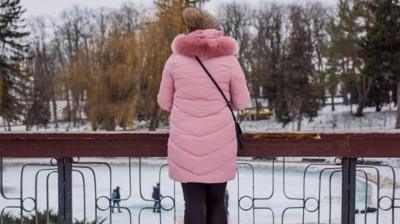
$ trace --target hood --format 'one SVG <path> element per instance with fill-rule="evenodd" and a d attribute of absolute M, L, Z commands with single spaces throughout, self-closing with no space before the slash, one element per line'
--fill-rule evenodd
<path fill-rule="evenodd" d="M 234 55 L 238 52 L 239 48 L 237 42 L 233 38 L 222 35 L 222 32 L 214 29 L 208 29 L 204 30 L 197 30 L 188 34 L 181 34 L 176 36 L 172 44 L 172 52 L 188 56 L 211 57 L 216 57 L 228 55 Z"/>

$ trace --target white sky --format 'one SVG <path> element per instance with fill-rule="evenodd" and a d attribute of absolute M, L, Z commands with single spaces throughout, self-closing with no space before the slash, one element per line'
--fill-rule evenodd
<path fill-rule="evenodd" d="M 58 17 L 63 10 L 67 8 L 71 7 L 75 5 L 79 5 L 91 8 L 98 8 L 102 7 L 113 8 L 117 8 L 123 3 L 129 1 L 129 0 L 20 0 L 24 8 L 27 9 L 26 17 L 37 16 L 47 16 Z M 258 4 L 261 2 L 265 2 L 270 1 L 282 3 L 295 2 L 303 1 L 304 2 L 311 0 L 212 0 L 206 4 L 206 9 L 212 13 L 216 12 L 218 4 L 229 2 L 248 2 L 254 4 Z M 153 4 L 153 0 L 130 0 L 132 2 L 146 6 L 150 6 Z M 312 0 L 323 2 L 330 5 L 335 5 L 338 0 Z"/>

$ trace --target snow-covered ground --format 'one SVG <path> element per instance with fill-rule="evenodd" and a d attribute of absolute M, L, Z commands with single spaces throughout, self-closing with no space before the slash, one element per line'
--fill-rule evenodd
<path fill-rule="evenodd" d="M 396 109 L 394 105 L 387 105 L 383 107 L 381 112 L 375 112 L 375 107 L 369 107 L 365 108 L 365 115 L 362 117 L 356 117 L 352 115 L 350 111 L 355 112 L 357 105 L 350 106 L 341 104 L 335 105 L 335 111 L 331 111 L 331 106 L 327 105 L 319 112 L 317 117 L 310 121 L 307 119 L 302 120 L 301 130 L 306 131 L 361 131 L 394 130 L 396 119 Z M 297 127 L 297 121 L 289 124 L 284 127 L 272 117 L 270 119 L 257 121 L 243 121 L 241 124 L 243 131 L 267 131 L 276 132 L 295 131 Z M 55 128 L 54 124 L 50 124 L 48 128 L 39 127 L 35 127 L 30 131 L 91 131 L 90 124 L 82 124 L 74 127 L 69 123 L 60 123 L 58 128 Z M 142 121 L 135 121 L 132 130 L 146 130 L 148 126 L 148 122 Z M 65 102 L 61 101 L 57 103 L 57 109 L 58 117 L 62 118 L 62 111 L 65 106 Z M 12 124 L 12 131 L 25 131 L 25 126 L 18 124 Z M 168 126 L 162 125 L 159 130 L 164 131 L 168 130 Z M 4 130 L 2 119 L 0 118 L 0 131 Z M 122 130 L 118 126 L 116 130 Z M 83 113 L 81 116 L 86 117 Z"/>
<path fill-rule="evenodd" d="M 389 106 L 385 106 L 381 112 L 375 112 L 375 108 L 370 107 L 365 109 L 365 115 L 362 117 L 356 117 L 351 114 L 349 106 L 343 105 L 336 105 L 335 111 L 331 111 L 331 106 L 326 106 L 320 111 L 318 116 L 311 121 L 305 120 L 302 121 L 301 130 L 304 131 L 353 131 L 393 130 L 395 126 L 396 118 L 396 111 L 393 105 L 389 108 Z M 296 130 L 296 124 L 291 123 L 284 127 L 273 119 L 258 121 L 249 121 L 243 122 L 242 126 L 245 131 L 292 131 Z M 353 106 L 352 111 L 354 112 L 357 106 Z"/>

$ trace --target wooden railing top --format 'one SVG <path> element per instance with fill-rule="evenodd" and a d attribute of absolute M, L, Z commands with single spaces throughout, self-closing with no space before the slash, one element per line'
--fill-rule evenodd
<path fill-rule="evenodd" d="M 85 132 L 81 133 L 73 132 L 53 132 L 34 133 L 24 132 L 19 133 L 13 132 L 4 132 L 0 134 L 0 157 L 122 157 L 163 157 L 167 156 L 167 147 L 168 133 L 136 132 Z M 322 133 L 246 133 L 244 141 L 246 149 L 239 155 L 245 157 L 274 157 L 279 156 L 296 157 L 305 156 L 342 157 L 400 157 L 400 132 L 356 132 Z"/>

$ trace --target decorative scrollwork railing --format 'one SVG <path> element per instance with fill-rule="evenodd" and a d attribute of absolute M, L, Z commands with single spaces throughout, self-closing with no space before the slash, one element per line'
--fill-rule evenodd
<path fill-rule="evenodd" d="M 147 223 L 182 223 L 183 207 L 182 193 L 179 184 L 168 179 L 168 167 L 165 159 L 168 134 L 122 132 L 118 133 L 0 133 L 0 224 L 27 223 Z M 399 164 L 396 159 L 400 159 L 400 133 L 247 133 L 245 137 L 246 150 L 240 153 L 238 163 L 237 178 L 228 184 L 229 194 L 229 206 L 227 206 L 231 223 L 251 224 L 262 223 L 341 223 L 345 224 L 358 223 L 389 223 L 394 224 L 400 222 Z M 160 183 L 161 198 L 158 202 L 150 196 L 156 182 Z M 117 186 L 121 186 L 121 198 L 114 205 L 113 190 Z M 300 161 L 299 157 L 314 157 L 310 160 Z"/>

